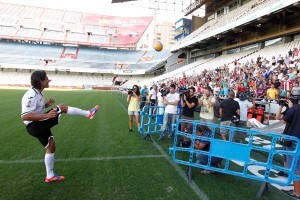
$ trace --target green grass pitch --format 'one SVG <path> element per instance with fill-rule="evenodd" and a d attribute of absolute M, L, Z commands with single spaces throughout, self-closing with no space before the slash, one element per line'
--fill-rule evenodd
<path fill-rule="evenodd" d="M 188 184 L 184 172 L 186 168 L 170 162 L 171 158 L 168 154 L 168 148 L 172 145 L 172 141 L 168 140 L 158 142 L 155 135 L 153 143 L 144 140 L 137 132 L 136 125 L 133 133 L 128 133 L 127 103 L 125 97 L 117 92 L 101 91 L 62 91 L 44 90 L 46 99 L 52 97 L 56 99 L 56 103 L 63 103 L 67 105 L 88 109 L 98 104 L 100 109 L 92 121 L 81 117 L 62 115 L 60 124 L 55 126 L 52 130 L 57 146 L 55 157 L 55 172 L 66 177 L 65 181 L 52 183 L 45 183 L 44 149 L 35 138 L 27 134 L 25 127 L 20 117 L 21 109 L 21 99 L 26 90 L 0 89 L 0 178 L 0 199 L 6 200 L 13 199 L 59 199 L 63 200 L 72 199 L 126 199 L 168 199 L 172 200 L 193 199 L 201 199 L 221 200 L 228 199 L 235 200 L 254 199 L 260 187 L 260 182 L 222 174 L 205 175 L 200 173 L 200 169 L 193 169 L 193 176 L 194 184 Z M 290 199 L 273 186 L 262 199 L 279 200 Z"/>

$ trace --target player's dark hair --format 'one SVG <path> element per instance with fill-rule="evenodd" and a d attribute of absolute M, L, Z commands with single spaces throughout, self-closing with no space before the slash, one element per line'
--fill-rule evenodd
<path fill-rule="evenodd" d="M 37 89 L 41 89 L 41 82 L 39 82 L 45 80 L 46 76 L 46 72 L 42 70 L 37 70 L 39 71 L 34 71 L 31 75 L 31 84 L 33 87 L 33 88 Z"/>

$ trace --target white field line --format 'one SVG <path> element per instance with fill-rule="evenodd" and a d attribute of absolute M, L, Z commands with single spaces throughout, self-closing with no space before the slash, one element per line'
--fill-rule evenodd
<path fill-rule="evenodd" d="M 123 156 L 105 157 L 95 157 L 77 158 L 73 158 L 59 159 L 55 159 L 55 162 L 68 162 L 85 161 L 105 161 L 110 160 L 135 159 L 154 158 L 161 158 L 166 156 L 160 155 L 138 155 L 136 156 Z M 41 159 L 37 159 L 38 160 L 0 160 L 0 164 L 20 164 L 37 163 L 42 163 L 45 161 Z"/>
<path fill-rule="evenodd" d="M 179 175 L 192 189 L 199 198 L 203 200 L 209 200 L 208 196 L 197 186 L 193 180 L 190 184 L 185 172 L 179 167 L 177 163 L 173 162 L 169 155 L 163 150 L 159 144 L 157 144 L 153 139 L 153 144 L 161 154 L 162 156 L 166 158 L 169 163 L 175 168 L 175 170 Z M 115 97 L 115 98 L 121 106 L 125 111 L 126 113 L 127 111 L 127 110 L 121 102 Z"/>

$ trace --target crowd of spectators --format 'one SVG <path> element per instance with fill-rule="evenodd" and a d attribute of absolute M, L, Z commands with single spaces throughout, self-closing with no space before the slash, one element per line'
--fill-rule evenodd
<path fill-rule="evenodd" d="M 229 91 L 232 90 L 237 94 L 237 92 L 248 92 L 255 95 L 256 98 L 271 100 L 277 99 L 281 96 L 285 96 L 287 92 L 292 91 L 294 87 L 299 87 L 300 75 L 299 70 L 300 66 L 299 53 L 298 47 L 293 50 L 288 51 L 286 55 L 280 55 L 277 57 L 273 56 L 271 60 L 267 60 L 265 57 L 258 56 L 256 60 L 253 59 L 249 60 L 245 63 L 239 63 L 236 59 L 232 64 L 234 65 L 233 70 L 230 71 L 228 65 L 221 66 L 213 70 L 209 70 L 205 69 L 199 73 L 194 72 L 190 75 L 182 74 L 181 78 L 169 78 L 169 80 L 165 80 L 166 85 L 175 84 L 177 87 L 177 91 L 183 88 L 195 87 L 197 93 L 203 93 L 205 89 L 210 88 L 213 92 L 214 95 L 228 95 Z M 161 83 L 152 83 L 155 85 L 159 85 Z"/>
<path fill-rule="evenodd" d="M 153 83 L 149 89 L 145 85 L 141 91 L 143 98 L 140 109 L 142 110 L 144 105 L 159 106 L 171 106 L 175 108 L 174 101 L 178 108 L 179 116 L 188 119 L 193 119 L 193 115 L 189 114 L 191 110 L 199 111 L 199 118 L 203 121 L 209 123 L 218 123 L 230 125 L 229 118 L 235 113 L 240 116 L 241 123 L 239 123 L 239 127 L 246 128 L 248 120 L 247 111 L 251 108 L 255 108 L 255 101 L 272 101 L 276 102 L 280 98 L 289 97 L 292 95 L 296 95 L 300 96 L 299 92 L 300 90 L 299 86 L 300 76 L 299 70 L 300 66 L 299 51 L 297 47 L 286 52 L 286 55 L 273 56 L 270 61 L 260 55 L 255 59 L 248 60 L 245 64 L 236 60 L 232 62 L 232 70 L 230 70 L 228 65 L 221 66 L 213 70 L 208 70 L 204 68 L 200 73 L 196 74 L 194 70 L 191 75 L 182 74 L 182 77 L 178 78 L 170 77 L 169 79 L 162 82 Z M 174 115 L 178 110 L 172 108 L 172 112 L 167 113 L 170 115 L 164 117 L 164 124 L 163 128 L 165 129 L 168 121 L 174 122 Z M 230 101 L 223 101 L 230 98 L 236 100 L 236 106 L 231 106 Z M 242 142 L 246 138 L 237 134 L 235 140 Z M 182 130 L 189 129 L 188 125 L 183 125 Z M 226 133 L 222 133 L 222 138 L 226 140 Z M 180 98 L 173 96 L 180 93 Z M 226 109 L 230 107 L 234 109 L 231 111 Z M 171 132 L 167 136 L 172 137 Z M 166 92 L 169 88 L 171 92 Z M 162 139 L 164 134 L 159 138 Z M 187 96 L 181 94 L 186 93 Z M 259 122 L 263 123 L 263 120 Z"/>
<path fill-rule="evenodd" d="M 173 138 L 171 124 L 175 123 L 175 116 L 179 115 L 181 119 L 194 120 L 194 112 L 198 106 L 199 116 L 201 122 L 212 123 L 220 123 L 221 125 L 234 126 L 242 128 L 247 128 L 247 124 L 248 118 L 247 114 L 248 110 L 255 107 L 255 100 L 268 101 L 276 101 L 282 97 L 300 96 L 300 89 L 299 85 L 300 77 L 299 69 L 300 67 L 299 50 L 296 48 L 293 50 L 288 51 L 286 55 L 279 55 L 277 58 L 273 56 L 271 60 L 258 56 L 256 60 L 251 59 L 245 63 L 240 63 L 236 60 L 232 63 L 234 66 L 232 71 L 229 70 L 229 66 L 225 65 L 214 70 L 204 70 L 198 74 L 194 73 L 188 77 L 184 72 L 181 78 L 176 78 L 172 77 L 162 83 L 153 83 L 149 90 L 145 85 L 141 91 L 143 98 L 140 109 L 147 103 L 151 106 L 165 106 L 165 112 L 158 111 L 158 114 L 164 114 L 162 128 L 159 140 L 163 140 L 168 126 L 168 138 Z M 198 125 L 195 134 L 208 137 L 212 132 L 211 127 L 204 125 Z M 199 150 L 208 151 L 210 146 L 209 141 L 195 140 L 194 147 Z M 247 135 L 246 132 L 236 131 L 232 137 L 232 141 L 243 143 Z M 182 122 L 180 128 L 180 132 L 191 133 L 192 125 L 187 122 Z M 202 153 L 197 156 L 197 162 L 206 165 L 208 161 L 208 157 Z M 228 140 L 229 135 L 228 130 L 220 128 L 220 133 L 223 140 Z M 190 137 L 185 136 L 182 141 L 182 146 L 189 147 L 191 144 Z M 215 157 L 210 164 L 219 167 L 223 159 Z M 280 105 L 276 118 L 282 121 L 284 113 L 282 115 L 282 105 Z M 234 115 L 239 115 L 239 122 L 235 123 L 231 120 Z M 288 99 L 288 107 L 293 109 L 293 103 Z M 202 173 L 214 173 L 209 170 L 203 170 Z M 278 176 L 285 176 L 284 172 L 279 172 Z M 297 190 L 295 188 L 294 193 L 300 195 Z M 285 164 L 287 159 L 284 159 Z M 299 100 L 295 105 L 300 102 Z"/>

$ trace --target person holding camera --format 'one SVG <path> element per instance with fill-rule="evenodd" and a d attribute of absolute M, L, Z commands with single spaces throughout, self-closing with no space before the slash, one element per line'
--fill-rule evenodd
<path fill-rule="evenodd" d="M 215 98 L 212 94 L 212 92 L 211 88 L 208 87 L 204 92 L 202 97 L 199 99 L 198 104 L 201 108 L 199 116 L 201 121 L 209 123 L 215 123 L 216 121 L 214 115 L 214 110 Z M 209 128 L 211 128 L 210 126 Z"/>
<path fill-rule="evenodd" d="M 166 84 L 164 83 L 162 83 L 158 93 L 157 94 L 157 105 L 161 107 L 164 106 L 163 101 L 164 101 L 164 97 L 167 95 Z M 163 108 L 160 108 L 158 112 L 161 116 L 163 113 Z"/>
<path fill-rule="evenodd" d="M 300 131 L 299 133 L 300 127 L 300 100 L 298 99 L 297 103 L 292 106 L 286 113 L 282 118 L 282 122 L 286 124 L 285 130 L 284 133 L 297 138 L 300 139 Z M 294 198 L 300 199 L 300 180 L 292 182 L 294 183 L 294 190 L 292 191 L 287 191 L 283 190 L 285 193 Z M 298 145 L 293 141 L 291 144 L 286 146 L 286 150 L 289 151 L 295 151 L 295 149 L 299 144 Z M 287 154 L 286 158 L 287 163 L 286 164 L 288 168 L 291 168 L 291 164 L 293 163 L 293 156 Z M 296 174 L 300 174 L 300 159 L 298 159 L 297 162 L 295 172 Z"/>
<path fill-rule="evenodd" d="M 292 107 L 293 105 L 293 104 L 290 99 L 288 99 L 290 96 L 290 92 L 287 92 L 286 96 L 285 98 L 281 98 L 278 103 L 279 105 L 278 111 L 277 111 L 276 115 L 276 119 L 278 120 L 282 120 L 284 115 L 287 113 L 288 109 Z M 276 174 L 279 176 L 283 176 L 286 177 L 289 175 L 282 171 L 280 171 Z M 286 159 L 286 155 L 284 153 L 283 157 L 284 167 L 287 167 Z M 283 112 L 283 108 L 285 107 L 285 109 Z M 287 148 L 283 147 L 284 150 Z"/>
<path fill-rule="evenodd" d="M 182 110 L 181 119 L 192 120 L 194 120 L 194 110 L 196 106 L 198 103 L 198 99 L 194 96 L 195 92 L 195 88 L 193 87 L 189 87 L 187 93 L 183 94 L 181 98 L 182 98 L 181 102 Z M 185 122 L 182 122 L 181 125 L 181 132 L 183 132 L 186 130 L 191 131 L 191 128 L 192 124 L 189 124 Z"/>
<path fill-rule="evenodd" d="M 169 92 L 164 99 L 163 104 L 166 106 L 165 109 L 163 120 L 162 131 L 160 135 L 159 140 L 162 140 L 166 131 L 168 125 L 169 135 L 168 133 L 168 138 L 171 138 L 172 136 L 172 124 L 174 124 L 176 119 L 177 111 L 177 106 L 180 98 L 178 93 L 175 93 L 175 88 L 176 88 L 175 84 L 171 84 L 169 88 Z"/>
<path fill-rule="evenodd" d="M 135 116 L 136 122 L 139 129 L 140 125 L 140 114 L 139 116 L 140 108 L 140 104 L 141 96 L 139 88 L 137 85 L 134 85 L 132 89 L 128 92 L 127 101 L 128 102 L 129 102 L 128 108 L 129 124 L 129 131 L 127 132 L 132 132 L 133 122 L 133 116 Z"/>

